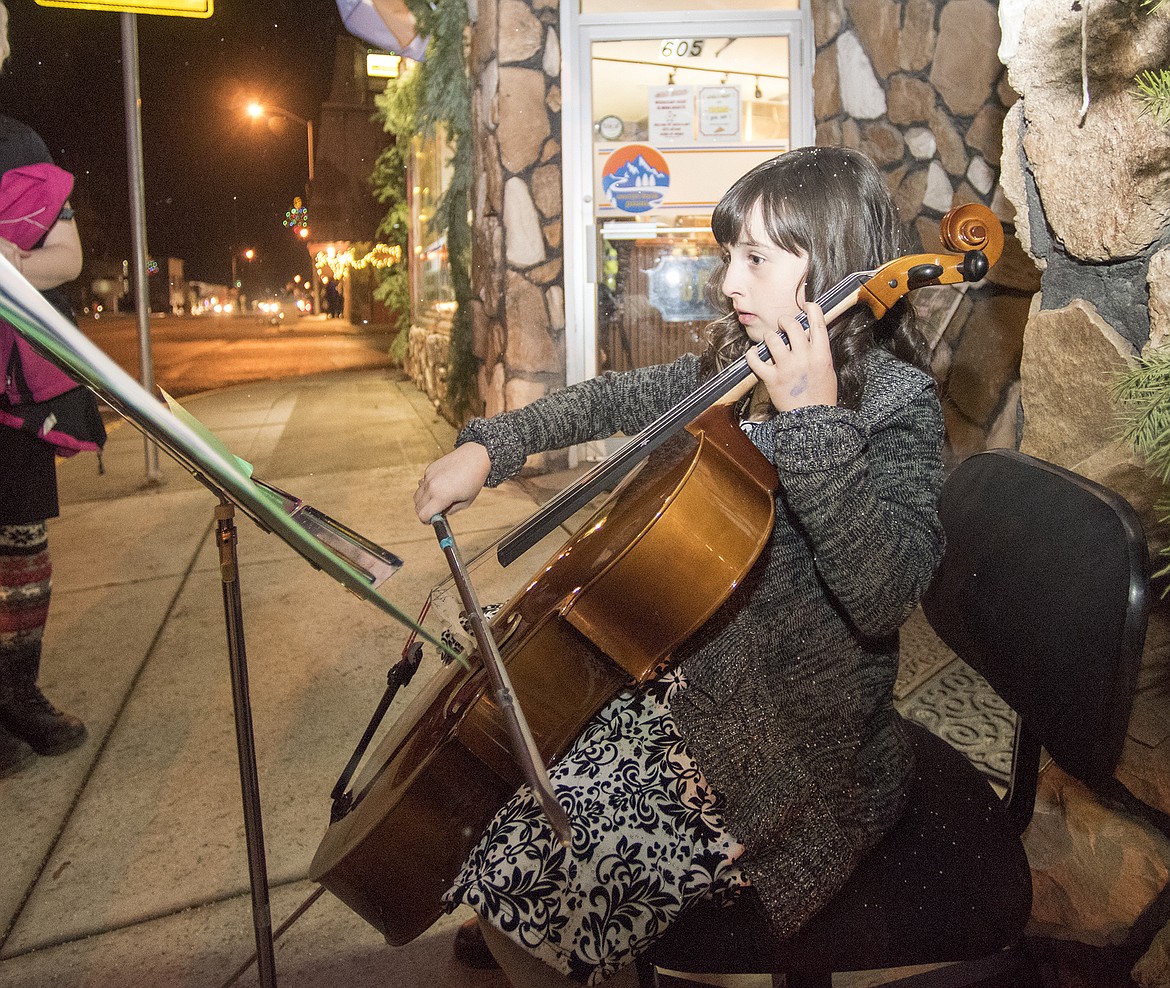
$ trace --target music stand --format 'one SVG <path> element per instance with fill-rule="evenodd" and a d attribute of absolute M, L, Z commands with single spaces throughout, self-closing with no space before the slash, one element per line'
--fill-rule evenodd
<path fill-rule="evenodd" d="M 58 311 L 4 258 L 0 255 L 0 316 L 37 350 L 99 396 L 170 455 L 217 498 L 215 514 L 238 753 L 258 968 L 263 988 L 275 988 L 275 963 L 257 770 L 248 685 L 245 638 L 238 575 L 237 534 L 234 523 L 235 509 L 243 510 L 262 530 L 277 535 L 310 563 L 444 652 L 455 654 L 376 590 L 402 564 L 400 559 L 291 495 L 253 478 L 251 465 L 234 455 L 210 431 L 165 393 L 166 405 L 161 404 Z"/>

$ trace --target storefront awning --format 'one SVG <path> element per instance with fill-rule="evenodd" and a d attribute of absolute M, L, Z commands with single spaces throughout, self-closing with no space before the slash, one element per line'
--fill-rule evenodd
<path fill-rule="evenodd" d="M 413 15 L 402 0 L 337 0 L 338 8 L 347 31 L 369 44 L 386 51 L 419 61 L 424 59 L 427 40 L 419 35 Z"/>

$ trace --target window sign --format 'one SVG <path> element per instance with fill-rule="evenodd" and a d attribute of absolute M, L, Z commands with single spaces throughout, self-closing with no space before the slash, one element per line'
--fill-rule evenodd
<path fill-rule="evenodd" d="M 698 99 L 699 109 L 698 127 L 700 139 L 706 141 L 738 141 L 741 135 L 741 109 L 739 88 L 735 86 L 700 87 Z"/>
<path fill-rule="evenodd" d="M 670 170 L 663 156 L 654 148 L 643 144 L 628 144 L 619 148 L 607 157 L 601 177 L 603 193 L 619 210 L 629 213 L 647 212 L 660 204 L 670 186 Z"/>
<path fill-rule="evenodd" d="M 366 73 L 368 77 L 395 79 L 399 77 L 402 60 L 402 56 L 396 54 L 373 52 L 368 52 L 366 56 Z"/>
<path fill-rule="evenodd" d="M 694 88 L 689 86 L 666 86 L 650 89 L 648 96 L 648 121 L 649 143 L 657 145 L 683 144 L 694 142 L 694 117 L 695 97 Z"/>
<path fill-rule="evenodd" d="M 601 222 L 627 214 L 653 211 L 664 216 L 679 216 L 711 211 L 723 194 L 738 177 L 757 164 L 788 149 L 787 142 L 721 144 L 712 142 L 654 148 L 640 143 L 621 145 L 599 142 L 594 145 L 594 214 Z"/>

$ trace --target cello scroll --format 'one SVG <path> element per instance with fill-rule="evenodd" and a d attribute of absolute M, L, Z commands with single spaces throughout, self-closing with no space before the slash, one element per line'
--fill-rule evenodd
<path fill-rule="evenodd" d="M 880 318 L 899 300 L 910 291 L 927 286 L 980 281 L 1001 256 L 1004 240 L 1002 226 L 990 209 L 980 204 L 969 203 L 953 208 L 940 220 L 940 237 L 947 252 L 913 254 L 887 263 L 876 269 L 858 290 L 857 300 L 868 305 L 876 318 Z"/>

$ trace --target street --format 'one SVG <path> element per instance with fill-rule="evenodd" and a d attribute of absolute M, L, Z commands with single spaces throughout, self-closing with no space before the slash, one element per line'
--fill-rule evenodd
<path fill-rule="evenodd" d="M 273 327 L 259 317 L 178 317 L 152 315 L 150 330 L 154 383 L 176 397 L 252 381 L 279 379 L 336 370 L 370 369 L 389 365 L 388 349 L 394 333 L 385 327 L 357 327 L 346 321 L 318 316 L 296 317 Z M 138 322 L 134 313 L 79 319 L 79 328 L 126 371 L 141 381 Z"/>

